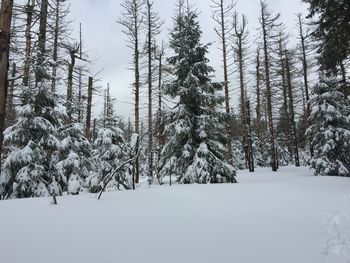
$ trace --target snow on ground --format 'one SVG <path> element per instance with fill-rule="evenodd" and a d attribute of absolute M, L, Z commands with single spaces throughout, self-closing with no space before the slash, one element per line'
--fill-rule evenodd
<path fill-rule="evenodd" d="M 97 200 L 95 195 L 86 194 L 59 198 L 57 206 L 51 204 L 51 200 L 46 198 L 20 200 L 0 201 L 0 263 L 116 263 L 235 263 L 297 263 L 348 262 L 350 246 L 350 178 L 328 177 L 314 177 L 307 168 L 285 167 L 277 173 L 273 173 L 268 169 L 259 169 L 254 175 L 244 171 L 239 173 L 239 184 L 154 186 L 133 191 L 106 193 L 102 196 L 102 200 Z"/>

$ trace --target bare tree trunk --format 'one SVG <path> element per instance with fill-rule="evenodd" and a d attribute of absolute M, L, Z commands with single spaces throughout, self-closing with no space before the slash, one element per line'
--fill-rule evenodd
<path fill-rule="evenodd" d="M 150 0 L 147 0 L 147 25 L 148 29 L 147 36 L 147 44 L 148 66 L 148 77 L 147 81 L 148 85 L 148 165 L 149 175 L 148 173 L 149 178 L 153 178 L 153 125 L 152 92 L 152 88 L 153 90 L 152 83 L 152 40 L 153 42 L 152 29 L 151 4 Z"/>
<path fill-rule="evenodd" d="M 254 159 L 253 150 L 252 131 L 251 125 L 250 106 L 250 101 L 248 100 L 246 100 L 246 122 L 247 136 L 248 154 L 248 167 L 250 172 L 254 172 Z"/>
<path fill-rule="evenodd" d="M 6 104 L 8 84 L 8 76 L 7 76 L 9 65 L 9 55 L 10 39 L 11 23 L 13 7 L 13 0 L 2 0 L 0 12 L 0 167 L 1 165 L 1 160 L 3 141 L 3 132 L 5 127 L 6 111 Z"/>
<path fill-rule="evenodd" d="M 46 42 L 47 22 L 48 2 L 48 0 L 43 0 L 41 1 L 40 22 L 39 28 L 38 51 L 37 66 L 36 71 L 36 84 L 41 83 L 45 76 L 44 64 L 46 49 Z"/>
<path fill-rule="evenodd" d="M 89 77 L 88 88 L 87 108 L 86 116 L 86 120 L 85 137 L 88 138 L 90 142 L 91 140 L 91 120 L 92 104 L 92 100 L 93 82 L 93 78 L 91 77 Z M 95 128 L 95 124 L 94 125 L 94 130 Z M 95 134 L 94 137 L 95 139 Z M 95 123 L 95 119 L 94 122 Z"/>
<path fill-rule="evenodd" d="M 78 86 L 78 122 L 80 123 L 84 122 L 81 120 L 83 119 L 82 115 L 83 110 L 82 109 L 82 73 L 82 69 L 83 68 L 79 67 L 78 74 L 78 83 L 79 81 Z M 81 61 L 82 59 L 82 50 L 83 46 L 82 39 L 82 26 L 80 22 L 79 27 L 79 46 L 80 48 L 79 53 L 79 57 Z"/>
<path fill-rule="evenodd" d="M 260 73 L 260 55 L 259 48 L 257 49 L 256 60 L 256 122 L 257 128 L 256 126 L 258 141 L 259 139 L 259 147 L 258 147 L 261 154 L 263 153 L 263 146 L 262 125 L 261 106 L 261 100 L 260 96 L 261 96 L 260 82 L 261 78 Z"/>
<path fill-rule="evenodd" d="M 265 83 L 267 99 L 267 108 L 268 120 L 269 134 L 269 138 L 271 150 L 271 163 L 272 171 L 277 171 L 277 160 L 276 156 L 275 137 L 274 125 L 273 121 L 272 106 L 272 98 L 270 78 L 270 62 L 267 37 L 268 38 L 266 27 L 265 15 L 262 8 L 261 10 L 262 12 L 261 20 L 262 18 L 263 42 L 264 57 L 265 79 Z"/>
<path fill-rule="evenodd" d="M 294 101 L 292 88 L 292 84 L 291 71 L 288 53 L 286 52 L 285 56 L 286 70 L 287 82 L 288 92 L 289 104 L 290 124 L 292 129 L 293 145 L 293 151 L 292 151 L 294 156 L 295 164 L 298 168 L 300 165 L 299 156 L 298 141 L 296 129 L 295 117 L 294 110 Z"/>
<path fill-rule="evenodd" d="M 33 16 L 35 4 L 35 0 L 28 0 L 28 2 L 26 6 L 26 15 L 27 15 L 26 19 L 25 40 L 25 54 L 24 58 L 23 79 L 23 85 L 27 87 L 29 86 L 29 81 L 30 65 L 31 61 L 30 60 L 32 49 L 32 42 L 31 31 Z"/>
<path fill-rule="evenodd" d="M 55 94 L 56 92 L 57 72 L 58 52 L 58 46 L 59 26 L 59 16 L 60 4 L 60 0 L 56 0 L 55 20 L 54 36 L 53 51 L 53 60 L 52 79 L 52 83 L 51 90 L 52 94 Z"/>
<path fill-rule="evenodd" d="M 15 82 L 15 78 L 17 73 L 17 69 L 15 61 L 12 65 L 12 70 L 11 79 L 8 92 L 7 103 L 6 121 L 5 128 L 6 128 L 12 125 L 15 117 L 14 101 L 14 96 Z"/>
<path fill-rule="evenodd" d="M 304 84 L 304 88 L 306 100 L 306 117 L 308 125 L 309 126 L 310 126 L 310 122 L 308 120 L 310 115 L 309 94 L 308 72 L 307 54 L 306 49 L 306 37 L 304 33 L 303 24 L 301 14 L 297 14 L 299 29 L 299 35 L 301 44 L 302 58 L 303 74 Z M 309 138 L 309 146 L 311 158 L 314 156 L 314 150 L 312 144 L 312 138 Z"/>

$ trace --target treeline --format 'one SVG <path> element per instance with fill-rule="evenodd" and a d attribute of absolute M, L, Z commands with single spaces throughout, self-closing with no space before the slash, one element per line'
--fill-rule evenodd
<path fill-rule="evenodd" d="M 155 10 L 152 0 L 124 0 L 121 5 L 122 13 L 118 21 L 122 26 L 132 55 L 130 59 L 134 76 L 132 83 L 134 95 L 134 121 L 125 121 L 116 114 L 114 101 L 108 87 L 103 91 L 104 101 L 103 111 L 98 118 L 92 119 L 92 99 L 97 90 L 89 69 L 91 61 L 85 52 L 81 29 L 79 40 L 71 39 L 71 24 L 67 19 L 69 7 L 64 0 L 30 0 L 24 5 L 15 5 L 9 0 L 2 0 L 0 26 L 1 34 L 0 100 L 1 112 L 1 158 L 0 195 L 2 199 L 50 195 L 77 194 L 84 189 L 93 192 L 117 189 L 135 189 L 144 177 L 151 183 L 163 183 L 165 178 L 182 183 L 212 183 L 237 182 L 235 170 L 270 166 L 274 172 L 283 165 L 312 165 L 316 175 L 331 175 L 350 176 L 350 110 L 348 73 L 350 47 L 348 1 L 305 0 L 309 5 L 309 15 L 305 19 L 300 13 L 296 17 L 296 36 L 292 40 L 278 14 L 273 14 L 266 2 L 260 1 L 259 28 L 250 33 L 248 19 L 244 14 L 239 14 L 233 1 L 212 0 L 212 16 L 222 57 L 222 82 L 212 81 L 213 70 L 207 58 L 208 45 L 201 42 L 201 31 L 196 10 L 188 1 L 178 0 L 169 42 L 162 41 L 163 21 Z M 232 99 L 232 90 L 239 90 L 239 102 Z M 147 105 L 146 122 L 141 116 L 141 107 Z M 141 92 L 146 90 L 147 100 L 142 100 Z"/>

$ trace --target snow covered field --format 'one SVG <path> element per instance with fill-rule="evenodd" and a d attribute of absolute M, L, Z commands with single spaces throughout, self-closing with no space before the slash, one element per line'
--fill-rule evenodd
<path fill-rule="evenodd" d="M 239 184 L 154 186 L 135 191 L 105 193 L 99 201 L 93 195 L 87 194 L 59 198 L 57 206 L 51 204 L 51 200 L 45 198 L 20 200 L 0 201 L 0 263 L 7 263 L 142 263 L 284 263 L 296 263 L 349 262 L 350 258 L 350 178 L 328 177 L 314 177 L 307 168 L 286 167 L 273 175 L 269 169 L 258 169 L 256 174 L 250 174 L 244 171 L 239 173 Z"/>

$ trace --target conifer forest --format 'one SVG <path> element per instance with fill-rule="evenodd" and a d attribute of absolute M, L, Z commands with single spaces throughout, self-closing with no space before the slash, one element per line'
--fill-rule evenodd
<path fill-rule="evenodd" d="M 71 16 L 71 5 L 75 0 L 0 0 L 0 263 L 83 262 L 192 262 L 243 262 L 295 263 L 348 262 L 350 258 L 350 224 L 349 219 L 350 189 L 350 0 L 290 0 L 301 7 L 300 13 L 290 14 L 295 24 L 287 24 L 275 7 L 284 5 L 284 1 L 256 0 L 84 0 L 82 4 L 99 6 L 113 1 L 118 8 L 110 25 L 101 24 L 95 14 L 81 14 L 96 22 L 97 28 L 113 27 L 115 35 L 107 36 L 127 48 L 125 54 L 114 50 L 121 58 L 118 63 L 128 70 L 127 83 L 107 80 L 103 72 L 109 67 L 94 56 L 106 47 L 90 49 L 84 30 L 85 25 Z M 278 234 L 278 227 L 286 228 L 286 247 L 301 247 L 305 239 L 305 253 L 300 248 L 293 252 L 282 246 Z M 258 11 L 253 19 L 240 10 L 240 4 L 251 4 Z M 69 250 L 78 243 L 77 251 L 55 257 L 50 254 L 54 249 Z M 33 245 L 20 245 L 31 237 L 45 248 L 42 253 Z M 320 239 L 312 231 L 307 238 L 295 234 L 310 231 L 312 225 L 321 230 Z M 259 242 L 262 247 L 254 256 L 249 250 L 249 242 Z M 82 240 L 85 235 L 104 244 L 93 246 Z M 121 250 L 114 257 L 106 253 L 108 247 L 116 247 Z M 161 3 L 172 7 L 171 15 L 158 8 Z M 118 91 L 126 86 L 130 95 L 127 99 Z M 121 101 L 126 101 L 130 111 L 121 110 Z M 59 239 L 43 234 L 56 226 L 52 233 Z M 204 16 L 208 20 L 211 27 L 202 27 Z M 68 245 L 60 230 L 67 229 Z M 19 227 L 27 219 L 34 226 Z M 325 246 L 311 247 L 316 239 Z M 275 216 L 281 216 L 285 208 L 285 217 L 275 221 Z M 239 226 L 252 224 L 241 232 Z M 215 39 L 206 39 L 209 33 L 215 35 Z M 101 229 L 92 230 L 95 221 Z M 229 254 L 234 250 L 238 259 Z M 40 243 L 46 240 L 53 246 Z M 250 222 L 254 216 L 258 222 Z"/>

